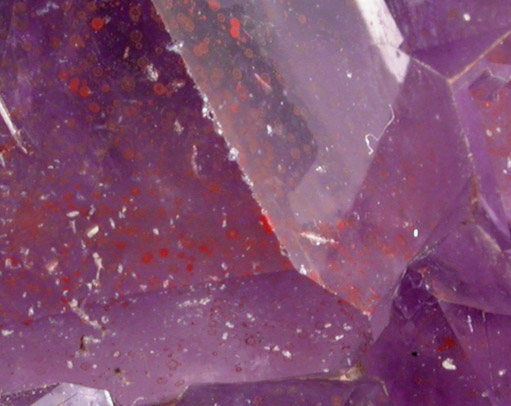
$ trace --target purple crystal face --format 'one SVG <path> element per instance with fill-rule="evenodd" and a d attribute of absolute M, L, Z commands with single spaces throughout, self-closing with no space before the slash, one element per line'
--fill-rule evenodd
<path fill-rule="evenodd" d="M 196 386 L 187 391 L 177 404 L 179 406 L 188 406 L 221 404 L 227 406 L 236 406 L 244 404 L 272 404 L 296 406 L 307 404 L 331 404 L 339 406 L 358 405 L 392 406 L 380 383 L 375 381 L 362 381 L 357 383 L 343 382 L 336 382 L 324 380 L 311 380 L 307 381 L 295 380 L 288 381 L 262 382 L 255 384 L 221 385 L 214 385 Z"/>
<path fill-rule="evenodd" d="M 235 164 L 227 159 L 224 143 L 201 113 L 201 101 L 183 67 L 180 57 L 168 49 L 171 43 L 149 2 L 127 4 L 120 9 L 113 4 L 75 1 L 52 6 L 43 1 L 12 3 L 10 29 L 2 47 L 1 96 L 9 122 L 17 129 L 28 152 L 24 154 L 7 127 L 2 127 L 1 212 L 0 234 L 9 237 L 3 240 L 0 309 L 1 318 L 29 323 L 36 318 L 69 310 L 71 299 L 92 301 L 130 294 L 291 268 L 273 236 L 265 227 L 260 209 L 254 201 Z M 265 261 L 272 263 L 272 267 L 262 266 Z"/>
<path fill-rule="evenodd" d="M 183 0 L 60 0 L 0 1 L 0 405 L 85 404 L 132 406 L 159 405 L 390 405 L 510 406 L 511 402 L 511 358 L 507 349 L 511 336 L 511 182 L 511 5 L 505 0 L 357 0 L 291 1 Z"/>
<path fill-rule="evenodd" d="M 10 395 L 0 397 L 0 403 L 4 406 L 82 406 L 86 405 L 95 406 L 115 406 L 111 397 L 107 391 L 90 388 L 78 385 L 64 383 L 61 384 L 38 388 Z"/>

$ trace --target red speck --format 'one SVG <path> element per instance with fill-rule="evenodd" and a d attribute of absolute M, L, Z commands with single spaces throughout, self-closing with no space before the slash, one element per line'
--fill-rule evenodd
<path fill-rule="evenodd" d="M 100 106 L 96 103 L 92 103 L 89 105 L 89 109 L 91 113 L 96 114 L 100 112 Z"/>
<path fill-rule="evenodd" d="M 442 352 L 453 348 L 455 345 L 456 344 L 454 340 L 450 338 L 446 338 L 444 342 L 437 350 L 440 352 Z"/>
<path fill-rule="evenodd" d="M 68 73 L 64 71 L 62 72 L 60 72 L 59 75 L 58 75 L 61 80 L 66 80 L 68 77 Z"/>
<path fill-rule="evenodd" d="M 122 250 L 126 249 L 126 243 L 122 242 L 118 242 L 120 243 L 117 243 L 116 247 L 118 248 L 116 249 Z"/>
<path fill-rule="evenodd" d="M 104 19 L 95 17 L 97 18 L 95 18 L 92 19 L 91 24 L 92 29 L 96 31 L 100 31 L 104 27 L 105 23 Z"/>
<path fill-rule="evenodd" d="M 91 95 L 91 91 L 89 87 L 87 86 L 82 86 L 79 91 L 79 93 L 82 98 L 86 98 L 90 96 Z"/>
<path fill-rule="evenodd" d="M 338 230 L 344 230 L 346 228 L 346 224 L 342 221 L 339 221 L 337 225 Z"/>
<path fill-rule="evenodd" d="M 194 266 L 192 264 L 188 264 L 186 267 L 187 272 L 193 272 Z"/>
<path fill-rule="evenodd" d="M 203 244 L 198 247 L 199 251 L 200 252 L 206 256 L 211 256 L 212 254 L 212 252 L 210 248 L 206 245 Z"/>
<path fill-rule="evenodd" d="M 227 231 L 226 234 L 227 239 L 233 241 L 233 240 L 237 240 L 239 237 L 239 233 L 238 231 L 234 229 L 231 229 Z"/>
<path fill-rule="evenodd" d="M 140 195 L 140 191 L 137 187 L 133 187 L 131 190 L 131 194 L 134 196 L 138 196 Z"/>
<path fill-rule="evenodd" d="M 261 216 L 259 221 L 263 227 L 264 231 L 269 235 L 273 235 L 273 228 L 268 219 L 266 216 Z"/>
<path fill-rule="evenodd" d="M 27 319 L 22 323 L 26 326 L 28 326 L 32 324 L 33 320 L 29 318 Z"/>
<path fill-rule="evenodd" d="M 209 0 L 208 3 L 209 8 L 214 12 L 217 12 L 220 8 L 221 7 L 218 1 L 214 0 Z"/>
<path fill-rule="evenodd" d="M 160 83 L 156 83 L 153 87 L 153 91 L 157 96 L 161 96 L 166 94 L 167 90 L 165 86 L 164 85 Z"/>
<path fill-rule="evenodd" d="M 159 254 L 161 258 L 167 258 L 169 254 L 169 250 L 164 248 L 162 248 L 159 250 Z"/>
<path fill-rule="evenodd" d="M 148 264 L 152 262 L 153 258 L 153 254 L 149 252 L 147 252 L 143 254 L 141 260 L 142 263 L 147 265 Z"/>
<path fill-rule="evenodd" d="M 240 34 L 241 25 L 240 21 L 236 18 L 232 18 L 230 21 L 230 34 L 232 38 L 237 39 L 239 38 Z"/>
<path fill-rule="evenodd" d="M 80 82 L 78 78 L 73 78 L 69 81 L 68 88 L 69 92 L 73 94 L 74 94 L 78 93 L 79 89 Z"/>
<path fill-rule="evenodd" d="M 69 277 L 63 277 L 59 279 L 61 280 L 60 281 L 64 284 L 69 284 L 71 281 Z"/>

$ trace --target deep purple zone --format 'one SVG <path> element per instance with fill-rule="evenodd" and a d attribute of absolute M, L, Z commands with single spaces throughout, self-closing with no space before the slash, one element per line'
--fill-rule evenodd
<path fill-rule="evenodd" d="M 0 3 L 0 96 L 11 118 L 0 118 L 0 405 L 51 406 L 61 393 L 52 384 L 68 382 L 109 391 L 118 406 L 162 404 L 239 406 L 244 405 L 435 405 L 506 406 L 511 404 L 511 265 L 510 260 L 511 178 L 511 5 L 506 1 L 385 1 L 404 38 L 397 55 L 411 55 L 404 78 L 397 80 L 369 36 L 358 8 L 343 1 L 281 3 L 265 0 L 251 4 L 233 1 L 8 1 Z M 10 119 L 19 131 L 21 146 L 7 124 Z M 345 54 L 331 54 L 342 41 Z M 99 406 L 110 406 L 98 390 Z M 333 83 L 327 73 L 342 72 Z M 197 85 L 210 102 L 204 106 Z M 342 134 L 328 132 L 339 124 Z M 214 112 L 223 132 L 212 122 Z"/>

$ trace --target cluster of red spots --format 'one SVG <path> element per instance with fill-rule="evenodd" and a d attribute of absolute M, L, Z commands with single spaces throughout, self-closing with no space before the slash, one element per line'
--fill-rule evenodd
<path fill-rule="evenodd" d="M 137 23 L 140 19 L 142 13 L 141 8 L 140 6 L 131 6 L 129 12 L 130 18 L 133 22 Z"/>
<path fill-rule="evenodd" d="M 241 24 L 239 20 L 236 18 L 232 18 L 230 21 L 230 34 L 232 38 L 237 39 L 240 37 Z"/>
<path fill-rule="evenodd" d="M 446 338 L 443 344 L 437 348 L 438 353 L 439 352 L 443 352 L 453 348 L 456 344 L 456 342 L 451 338 Z"/>
<path fill-rule="evenodd" d="M 68 91 L 73 94 L 78 94 L 83 98 L 87 98 L 91 95 L 91 91 L 89 87 L 84 83 L 83 82 L 82 84 L 78 78 L 72 78 L 68 83 Z M 63 80 L 68 75 L 64 72 L 59 75 Z"/>

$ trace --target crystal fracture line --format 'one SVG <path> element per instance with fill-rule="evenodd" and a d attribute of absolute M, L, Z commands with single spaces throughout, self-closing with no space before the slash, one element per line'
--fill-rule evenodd
<path fill-rule="evenodd" d="M 1 95 L 0 97 L 0 114 L 5 122 L 8 129 L 15 141 L 19 148 L 26 154 L 28 154 L 28 151 L 23 145 L 20 134 L 20 131 L 11 120 L 10 114 L 4 101 Z"/>

